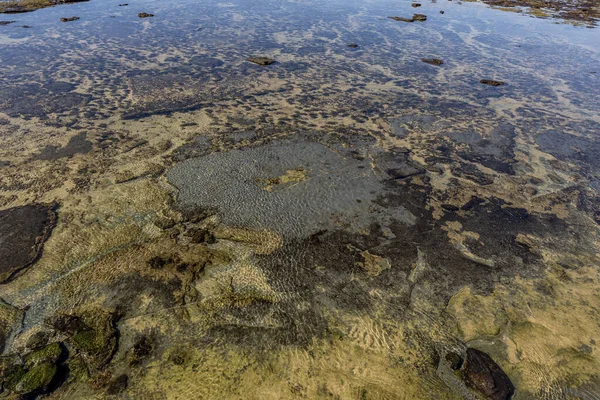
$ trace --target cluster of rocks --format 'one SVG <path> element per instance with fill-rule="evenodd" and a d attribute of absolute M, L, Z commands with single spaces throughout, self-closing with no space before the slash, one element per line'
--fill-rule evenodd
<path fill-rule="evenodd" d="M 0 357 L 0 394 L 7 396 L 15 395 L 29 398 L 48 393 L 56 389 L 64 382 L 84 377 L 88 378 L 102 370 L 111 360 L 117 349 L 117 331 L 115 325 L 117 318 L 115 313 L 94 309 L 75 314 L 59 314 L 46 320 L 43 328 L 30 336 L 24 349 L 19 350 L 14 354 Z"/>

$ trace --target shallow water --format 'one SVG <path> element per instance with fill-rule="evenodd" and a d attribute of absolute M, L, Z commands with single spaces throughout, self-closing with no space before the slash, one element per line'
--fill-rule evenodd
<path fill-rule="evenodd" d="M 317 398 L 366 399 L 474 398 L 487 395 L 467 378 L 468 366 L 452 371 L 449 353 L 465 358 L 469 347 L 488 353 L 515 386 L 515 399 L 591 399 L 600 394 L 598 222 L 600 218 L 600 139 L 600 31 L 554 19 L 539 19 L 473 2 L 433 1 L 416 8 L 406 1 L 133 1 L 124 7 L 117 1 L 93 1 L 0 16 L 15 23 L 0 26 L 0 209 L 5 210 L 33 203 L 49 204 L 59 218 L 42 250 L 37 246 L 21 258 L 37 262 L 12 270 L 0 288 L 1 347 L 9 363 L 31 351 L 30 338 L 40 330 L 69 350 L 50 389 L 52 398 Z M 52 321 L 66 313 L 81 322 L 71 331 Z M 80 328 L 94 333 L 100 349 L 81 344 Z M 396 22 L 388 16 L 410 17 L 415 13 L 427 14 L 427 22 Z M 268 56 L 277 62 L 265 67 L 246 61 L 251 56 Z M 2 224 L 1 235 L 11 235 L 20 221 Z M 420 58 L 441 58 L 443 65 L 424 64 Z M 481 79 L 504 81 L 500 87 L 481 84 Z M 155 17 L 139 19 L 139 12 L 153 13 Z M 72 16 L 81 19 L 62 23 L 59 18 Z M 495 398 L 508 398 L 500 388 Z"/>

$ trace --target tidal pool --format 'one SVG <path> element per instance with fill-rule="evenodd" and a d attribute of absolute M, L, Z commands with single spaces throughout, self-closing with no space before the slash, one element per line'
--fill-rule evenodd
<path fill-rule="evenodd" d="M 514 2 L 300 0 L 220 1 L 92 0 L 0 16 L 0 398 L 103 399 L 594 399 L 600 397 L 600 162 L 600 40 L 596 4 L 541 5 L 529 0 Z"/>

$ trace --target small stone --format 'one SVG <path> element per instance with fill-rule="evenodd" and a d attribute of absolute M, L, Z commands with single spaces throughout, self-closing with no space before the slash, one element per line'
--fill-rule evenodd
<path fill-rule="evenodd" d="M 139 13 L 138 16 L 140 18 L 145 18 L 154 17 L 154 14 L 153 14 L 142 12 L 143 13 Z"/>
<path fill-rule="evenodd" d="M 17 21 L 0 21 L 0 26 L 3 26 L 11 24 Z"/>
<path fill-rule="evenodd" d="M 428 64 L 436 66 L 439 66 L 443 64 L 444 63 L 441 59 L 431 58 L 433 59 L 421 58 L 421 61 Z"/>
<path fill-rule="evenodd" d="M 419 3 L 413 3 L 410 5 L 414 8 L 421 7 L 421 4 Z"/>
<path fill-rule="evenodd" d="M 124 4 L 119 4 L 120 7 L 124 6 L 128 6 L 130 4 L 126 3 L 122 3 Z"/>
<path fill-rule="evenodd" d="M 416 21 L 422 21 L 420 22 L 426 21 L 427 17 L 426 15 L 422 14 L 414 14 L 413 16 L 413 20 Z"/>
<path fill-rule="evenodd" d="M 60 18 L 60 21 L 63 22 L 68 22 L 75 21 L 81 19 L 78 17 L 74 16 L 72 17 L 66 17 Z"/>
<path fill-rule="evenodd" d="M 356 48 L 359 46 L 357 44 L 353 43 L 347 45 L 349 46 L 347 47 Z"/>
<path fill-rule="evenodd" d="M 263 66 L 267 66 L 272 64 L 276 61 L 267 57 L 251 57 L 247 59 L 249 61 L 256 64 Z"/>
<path fill-rule="evenodd" d="M 504 85 L 504 82 L 502 81 L 490 80 L 486 79 L 482 79 L 481 78 L 480 83 L 492 86 L 499 86 Z"/>
<path fill-rule="evenodd" d="M 439 11 L 440 14 L 444 14 L 445 12 L 442 10 Z"/>
<path fill-rule="evenodd" d="M 129 360 L 130 365 L 137 365 L 141 364 L 143 360 L 149 356 L 153 350 L 153 345 L 150 339 L 146 336 L 142 336 L 138 338 L 131 350 L 130 357 L 130 362 Z"/>

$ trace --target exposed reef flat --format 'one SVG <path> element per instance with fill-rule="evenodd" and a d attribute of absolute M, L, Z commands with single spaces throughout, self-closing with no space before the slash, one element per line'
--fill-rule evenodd
<path fill-rule="evenodd" d="M 0 27 L 0 212 L 4 217 L 0 239 L 11 242 L 9 255 L 22 254 L 22 268 L 0 285 L 0 398 L 92 399 L 502 399 L 582 399 L 600 394 L 600 295 L 600 165 L 597 161 L 600 99 L 594 66 L 600 61 L 594 29 L 554 24 L 559 20 L 532 19 L 466 2 L 433 3 L 419 3 L 427 22 L 401 23 L 385 18 L 389 15 L 413 16 L 411 2 L 286 1 L 224 2 L 182 0 L 124 7 L 95 1 L 9 17 L 20 22 Z M 264 67 L 247 61 L 253 55 L 266 55 L 278 62 Z M 506 80 L 503 86 L 481 85 L 480 78 Z M 77 23 L 61 23 L 59 17 L 79 15 Z M 139 11 L 153 12 L 154 18 L 138 19 Z"/>

